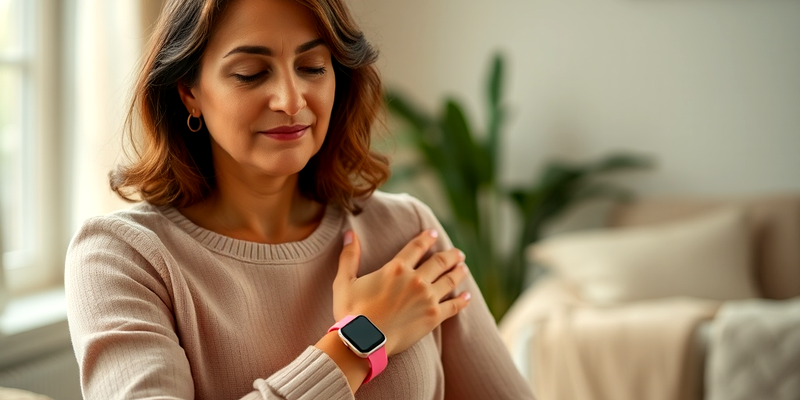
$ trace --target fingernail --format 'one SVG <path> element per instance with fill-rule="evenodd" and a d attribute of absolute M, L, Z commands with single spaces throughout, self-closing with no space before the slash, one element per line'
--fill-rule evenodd
<path fill-rule="evenodd" d="M 430 236 L 434 238 L 437 238 L 439 235 L 438 231 L 434 229 L 433 229 L 429 231 Z"/>
<path fill-rule="evenodd" d="M 468 271 L 468 267 L 465 263 L 461 262 L 463 263 L 459 263 L 459 267 L 463 269 L 465 272 Z"/>
<path fill-rule="evenodd" d="M 353 232 L 351 231 L 346 231 L 344 235 L 343 245 L 346 246 L 352 243 L 353 241 Z"/>
<path fill-rule="evenodd" d="M 471 298 L 472 297 L 470 293 L 468 291 L 464 297 L 466 301 L 469 301 Z"/>
<path fill-rule="evenodd" d="M 464 253 L 462 253 L 464 252 L 459 250 L 459 257 L 460 261 L 464 261 L 466 257 Z"/>

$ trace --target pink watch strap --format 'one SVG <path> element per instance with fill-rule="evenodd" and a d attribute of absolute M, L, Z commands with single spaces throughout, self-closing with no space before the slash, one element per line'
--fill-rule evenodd
<path fill-rule="evenodd" d="M 388 363 L 388 359 L 384 345 L 368 356 L 371 367 L 370 371 L 368 375 L 364 380 L 363 384 L 365 384 L 378 375 L 385 369 Z"/>
<path fill-rule="evenodd" d="M 353 315 L 347 315 L 347 316 L 337 322 L 332 326 L 329 328 L 328 332 L 330 332 L 341 329 L 343 327 L 348 323 L 357 317 Z"/>
<path fill-rule="evenodd" d="M 365 384 L 371 380 L 385 369 L 388 363 L 388 358 L 385 350 L 385 346 L 382 346 L 366 358 L 370 364 L 370 371 L 362 384 Z M 348 315 L 334 324 L 333 326 L 329 328 L 328 332 L 339 330 L 351 321 L 357 317 L 353 315 Z"/>

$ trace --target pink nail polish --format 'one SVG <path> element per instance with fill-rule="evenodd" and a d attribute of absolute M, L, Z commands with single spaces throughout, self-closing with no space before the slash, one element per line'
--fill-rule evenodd
<path fill-rule="evenodd" d="M 434 229 L 433 229 L 429 231 L 430 236 L 434 238 L 437 238 L 439 235 L 438 231 Z"/>
<path fill-rule="evenodd" d="M 347 231 L 344 235 L 343 245 L 346 246 L 352 243 L 353 241 L 353 232 L 351 231 Z"/>
<path fill-rule="evenodd" d="M 469 301 L 471 299 L 471 295 L 468 291 L 464 297 L 466 301 Z"/>

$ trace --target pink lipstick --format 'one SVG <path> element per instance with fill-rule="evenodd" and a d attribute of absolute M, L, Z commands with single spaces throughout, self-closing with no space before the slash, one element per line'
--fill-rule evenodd
<path fill-rule="evenodd" d="M 281 126 L 265 131 L 259 132 L 270 138 L 283 141 L 295 140 L 303 136 L 304 134 L 311 125 L 295 125 L 291 126 Z"/>

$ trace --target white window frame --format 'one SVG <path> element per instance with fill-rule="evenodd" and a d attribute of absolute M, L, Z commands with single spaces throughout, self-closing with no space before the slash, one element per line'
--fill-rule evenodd
<path fill-rule="evenodd" d="M 23 241 L 23 250 L 3 253 L 6 287 L 12 296 L 20 295 L 58 285 L 63 282 L 63 258 L 66 245 L 63 240 L 65 223 L 63 187 L 58 183 L 62 181 L 61 169 L 65 139 L 65 133 L 60 102 L 62 98 L 62 81 L 59 67 L 62 63 L 61 23 L 60 14 L 62 3 L 57 0 L 22 0 L 26 20 L 23 51 L 17 59 L 0 59 L 0 64 L 21 66 L 23 70 L 23 107 L 22 126 L 24 139 L 22 147 L 23 155 L 23 181 L 28 184 L 24 194 L 24 201 L 28 206 L 23 216 L 23 223 L 27 227 Z"/>

